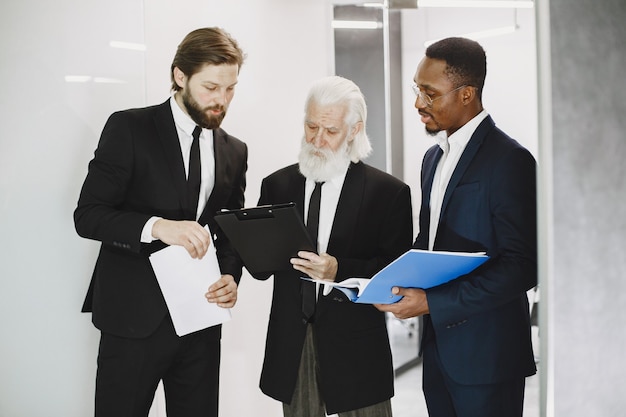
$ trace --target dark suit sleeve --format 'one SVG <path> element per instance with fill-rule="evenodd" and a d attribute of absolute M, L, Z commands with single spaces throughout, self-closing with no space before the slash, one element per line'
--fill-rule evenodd
<path fill-rule="evenodd" d="M 228 174 L 232 176 L 232 182 L 228 179 L 232 186 L 229 197 L 226 204 L 223 208 L 230 209 L 238 209 L 244 207 L 245 202 L 244 198 L 244 194 L 246 186 L 246 177 L 248 153 L 247 145 L 240 141 L 235 141 L 233 137 L 230 142 L 233 142 L 233 165 L 235 168 Z M 212 226 L 216 232 L 217 238 L 215 242 L 217 251 L 218 260 L 220 265 L 221 273 L 232 275 L 237 283 L 239 283 L 242 275 L 243 262 L 225 235 L 213 220 Z"/>
<path fill-rule="evenodd" d="M 463 226 L 452 221 L 463 222 L 477 229 L 491 259 L 484 265 L 472 273 L 444 285 L 427 290 L 427 296 L 433 320 L 441 324 L 459 322 L 472 315 L 495 309 L 516 299 L 537 284 L 537 258 L 535 160 L 528 151 L 520 147 L 513 147 L 507 152 L 492 159 L 493 167 L 488 177 L 484 179 L 487 194 L 473 197 L 478 203 L 476 213 L 460 213 L 461 209 L 469 206 L 458 205 L 458 213 L 447 214 L 446 219 L 451 219 L 442 233 L 444 242 L 449 230 L 459 230 Z M 455 250 L 464 250 L 452 247 L 442 249 Z"/>
<path fill-rule="evenodd" d="M 96 240 L 123 250 L 129 250 L 138 253 L 142 247 L 140 240 L 141 230 L 151 215 L 132 210 L 127 204 L 127 199 L 129 188 L 133 174 L 133 163 L 135 156 L 135 149 L 133 145 L 132 136 L 127 117 L 122 113 L 117 112 L 110 116 L 104 128 L 97 148 L 94 157 L 89 164 L 88 173 L 81 191 L 77 207 L 74 213 L 75 227 L 80 236 Z"/>

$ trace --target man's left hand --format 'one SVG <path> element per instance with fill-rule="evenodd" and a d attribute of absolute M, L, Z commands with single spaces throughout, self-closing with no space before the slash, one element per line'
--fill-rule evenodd
<path fill-rule="evenodd" d="M 208 291 L 205 295 L 208 301 L 208 302 L 215 303 L 220 307 L 226 308 L 230 308 L 234 306 L 237 300 L 237 285 L 232 274 L 221 275 L 221 278 L 209 287 Z"/>

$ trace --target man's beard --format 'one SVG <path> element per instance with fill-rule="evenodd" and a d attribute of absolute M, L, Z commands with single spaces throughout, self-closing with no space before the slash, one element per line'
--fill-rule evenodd
<path fill-rule="evenodd" d="M 428 135 L 433 136 L 437 136 L 441 131 L 441 129 L 440 128 L 430 129 L 427 127 L 425 127 L 425 131 L 426 131 Z"/>
<path fill-rule="evenodd" d="M 328 149 L 320 149 L 309 143 L 303 138 L 299 156 L 299 168 L 301 173 L 307 178 L 317 182 L 325 182 L 345 172 L 350 163 L 350 158 L 348 154 L 348 141 L 344 139 L 344 141 L 340 148 L 335 151 Z"/>
<path fill-rule="evenodd" d="M 432 121 L 438 127 L 432 128 L 428 128 L 425 124 L 425 130 L 429 136 L 436 136 L 442 130 L 439 126 L 435 119 L 433 118 L 432 114 L 424 112 L 426 114 L 430 117 Z M 423 114 L 420 110 L 420 115 L 424 115 Z"/>
<path fill-rule="evenodd" d="M 216 129 L 220 127 L 221 123 L 225 116 L 226 111 L 223 105 L 208 106 L 203 109 L 189 93 L 189 89 L 185 88 L 182 92 L 182 100 L 188 114 L 195 123 L 203 128 L 210 129 Z M 207 114 L 208 110 L 221 110 L 220 114 L 216 116 Z"/>

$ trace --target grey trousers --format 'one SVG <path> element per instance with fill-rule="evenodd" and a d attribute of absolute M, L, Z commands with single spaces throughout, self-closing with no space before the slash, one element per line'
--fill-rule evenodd
<path fill-rule="evenodd" d="M 325 405 L 320 392 L 318 384 L 317 371 L 317 355 L 313 338 L 312 326 L 308 325 L 298 376 L 294 393 L 291 404 L 287 404 L 283 403 L 283 411 L 284 417 L 326 417 Z M 383 402 L 359 409 L 338 413 L 337 417 L 392 417 L 391 403 L 389 399 Z"/>

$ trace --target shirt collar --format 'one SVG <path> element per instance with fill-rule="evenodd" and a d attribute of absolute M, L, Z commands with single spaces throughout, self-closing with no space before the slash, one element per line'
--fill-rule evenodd
<path fill-rule="evenodd" d="M 329 181 L 333 186 L 334 188 L 341 189 L 342 187 L 350 165 L 350 163 L 344 172 L 343 170 L 343 173 L 338 175 L 334 177 Z"/>
<path fill-rule="evenodd" d="M 170 104 L 175 124 L 180 129 L 186 134 L 191 137 L 194 130 L 197 124 L 192 120 L 190 116 L 182 110 L 175 99 L 175 92 L 170 99 Z"/>
<path fill-rule="evenodd" d="M 435 139 L 435 140 L 440 148 L 445 152 L 447 151 L 448 145 L 448 140 L 447 135 L 445 131 L 441 131 L 436 134 Z"/>
<path fill-rule="evenodd" d="M 351 165 L 351 163 L 349 163 L 345 170 L 341 173 L 337 175 L 329 180 L 324 182 L 324 184 L 331 184 L 334 188 L 339 189 L 341 189 L 343 185 L 348 170 Z M 306 178 L 306 182 L 308 187 L 314 188 L 315 181 L 311 180 L 313 179 Z"/>
<path fill-rule="evenodd" d="M 474 132 L 478 126 L 489 114 L 483 109 L 482 111 L 455 132 L 449 137 L 447 139 L 450 144 L 454 144 L 460 146 L 462 149 L 466 146 Z"/>

